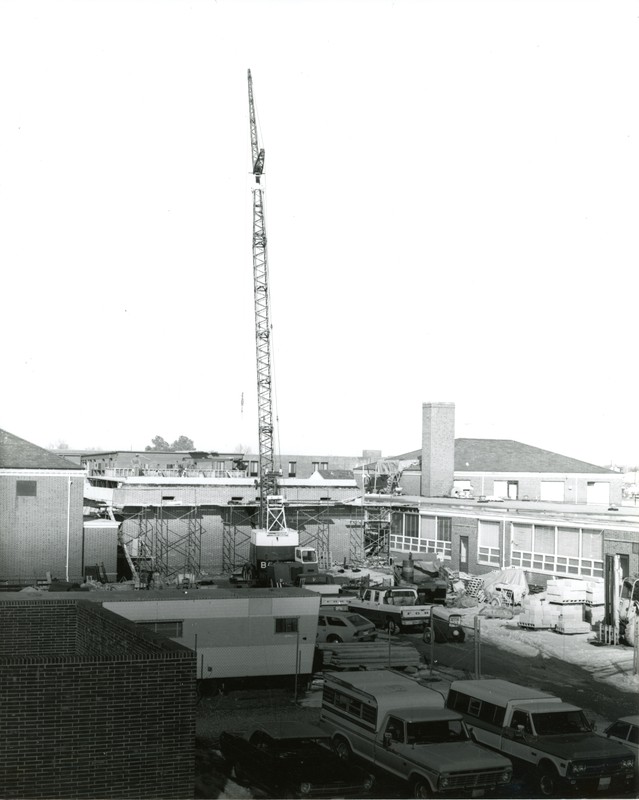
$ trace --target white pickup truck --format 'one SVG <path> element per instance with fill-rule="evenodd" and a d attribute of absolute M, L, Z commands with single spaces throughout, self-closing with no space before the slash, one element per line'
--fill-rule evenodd
<path fill-rule="evenodd" d="M 432 605 L 420 605 L 417 590 L 412 587 L 391 587 L 379 589 L 369 588 L 363 591 L 361 597 L 349 598 L 348 605 L 350 610 L 357 612 L 374 622 L 377 627 L 385 629 L 394 634 L 406 629 L 421 631 L 430 621 Z"/>
<path fill-rule="evenodd" d="M 448 708 L 461 714 L 477 742 L 497 750 L 532 772 L 540 794 L 549 798 L 574 787 L 588 796 L 597 792 L 612 791 L 618 796 L 632 788 L 634 755 L 622 745 L 596 735 L 581 709 L 544 692 L 498 679 L 456 680 L 451 684 L 446 703 Z"/>
<path fill-rule="evenodd" d="M 512 776 L 512 766 L 510 760 L 473 742 L 460 715 L 445 708 L 443 695 L 422 685 L 404 674 L 385 669 L 368 671 L 325 675 L 320 720 L 320 725 L 329 732 L 334 751 L 347 762 L 353 754 L 395 777 L 407 782 L 412 796 L 418 798 L 436 795 L 455 797 L 478 797 L 508 785 Z"/>

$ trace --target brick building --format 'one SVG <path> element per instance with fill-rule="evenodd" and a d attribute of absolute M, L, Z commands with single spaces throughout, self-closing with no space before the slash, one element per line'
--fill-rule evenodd
<path fill-rule="evenodd" d="M 79 581 L 82 575 L 82 550 L 84 471 L 80 465 L 53 454 L 6 431 L 0 429 L 0 581 L 18 585 L 31 583 L 44 578 L 47 572 L 60 580 Z"/>
<path fill-rule="evenodd" d="M 90 601 L 52 598 L 45 594 L 25 599 L 23 594 L 0 594 L 0 795 L 5 798 L 184 798 L 193 797 L 196 682 L 196 657 L 190 649 L 143 629 Z"/>

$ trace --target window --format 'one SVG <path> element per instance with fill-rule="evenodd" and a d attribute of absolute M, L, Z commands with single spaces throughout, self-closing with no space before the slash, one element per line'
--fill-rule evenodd
<path fill-rule="evenodd" d="M 254 477 L 258 475 L 258 462 L 256 461 L 251 461 L 250 464 L 250 477 Z"/>
<path fill-rule="evenodd" d="M 289 461 L 288 464 L 288 477 L 296 477 L 296 469 L 297 465 L 295 461 Z"/>
<path fill-rule="evenodd" d="M 320 468 L 321 470 L 328 471 L 328 462 L 321 462 Z"/>
<path fill-rule="evenodd" d="M 511 723 L 511 727 L 517 729 L 520 725 L 526 733 L 532 734 L 532 729 L 529 716 L 527 712 L 520 710 L 515 710 L 513 713 Z"/>
<path fill-rule="evenodd" d="M 603 531 L 590 531 L 564 526 L 559 526 L 513 523 L 511 527 L 511 565 L 519 568 L 567 576 L 603 577 L 604 568 L 603 557 Z"/>
<path fill-rule="evenodd" d="M 329 686 L 325 686 L 323 692 L 322 704 L 323 708 L 331 709 L 331 707 L 341 709 L 350 713 L 353 722 L 365 728 L 375 727 L 377 719 L 377 710 L 376 706 L 368 705 L 348 695 L 335 690 Z"/>
<path fill-rule="evenodd" d="M 402 720 L 394 717 L 390 717 L 385 730 L 385 737 L 388 736 L 392 740 L 400 743 L 404 743 L 404 724 Z"/>
<path fill-rule="evenodd" d="M 312 467 L 313 471 L 318 471 L 320 468 L 320 462 L 316 461 L 312 462 Z"/>
<path fill-rule="evenodd" d="M 419 533 L 419 515 L 415 513 L 408 513 L 404 515 L 404 535 L 410 537 L 418 537 Z"/>
<path fill-rule="evenodd" d="M 628 738 L 629 723 L 618 721 L 615 723 L 606 730 L 606 734 L 609 736 L 613 736 L 624 740 Z"/>
<path fill-rule="evenodd" d="M 437 517 L 437 540 L 442 541 L 451 542 L 452 538 L 452 520 L 448 518 Z"/>
<path fill-rule="evenodd" d="M 275 633 L 296 633 L 298 630 L 298 617 L 291 617 L 287 618 L 275 618 Z"/>
<path fill-rule="evenodd" d="M 500 544 L 500 523 L 496 521 L 488 521 L 480 520 L 478 523 L 478 562 L 500 566 L 501 549 Z"/>
<path fill-rule="evenodd" d="M 540 498 L 542 501 L 561 502 L 565 500 L 565 481 L 543 481 L 542 479 L 540 486 Z"/>
<path fill-rule="evenodd" d="M 472 716 L 479 717 L 481 709 L 481 701 L 474 698 L 469 698 L 467 713 Z"/>
<path fill-rule="evenodd" d="M 37 496 L 37 481 L 18 480 L 16 486 L 16 495 L 26 497 L 33 497 Z"/>
<path fill-rule="evenodd" d="M 398 520 L 394 516 L 390 536 L 390 549 L 407 552 L 436 554 L 445 559 L 451 559 L 452 522 L 450 518 L 431 516 L 421 516 L 415 512 L 408 511 L 403 513 L 403 529 Z"/>
<path fill-rule="evenodd" d="M 161 634 L 170 638 L 180 638 L 183 634 L 183 621 L 179 620 L 157 620 L 152 622 L 142 621 L 135 623 L 154 632 Z"/>

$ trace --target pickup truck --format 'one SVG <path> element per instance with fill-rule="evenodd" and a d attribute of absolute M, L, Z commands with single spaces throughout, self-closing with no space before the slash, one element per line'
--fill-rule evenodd
<path fill-rule="evenodd" d="M 222 731 L 220 737 L 220 749 L 224 758 L 231 767 L 238 783 L 257 787 L 274 797 L 342 797 L 361 796 L 370 792 L 374 781 L 373 777 L 362 768 L 345 764 L 332 752 L 326 731 L 312 724 L 290 722 L 283 725 L 257 728 L 247 736 L 237 731 Z"/>
<path fill-rule="evenodd" d="M 407 782 L 411 796 L 418 798 L 439 795 L 453 797 L 478 797 L 508 785 L 512 776 L 512 765 L 508 759 L 473 742 L 460 715 L 445 708 L 443 695 L 422 685 L 407 675 L 390 670 L 375 670 L 338 675 L 325 674 L 320 720 L 320 725 L 330 733 L 334 750 L 347 763 L 353 754 L 393 776 Z"/>
<path fill-rule="evenodd" d="M 632 788 L 634 764 L 634 755 L 621 745 L 596 735 L 581 709 L 544 692 L 497 679 L 457 680 L 450 685 L 446 706 L 462 715 L 476 741 L 502 753 L 532 773 L 538 792 L 545 797 L 551 797 L 575 788 L 587 794 L 610 790 L 620 793 Z"/>
<path fill-rule="evenodd" d="M 360 597 L 349 598 L 348 603 L 349 610 L 355 611 L 371 620 L 378 627 L 385 629 L 390 633 L 397 633 L 403 630 L 421 631 L 430 621 L 431 605 L 420 605 L 417 590 L 412 587 L 395 587 L 379 589 L 368 588 L 363 591 Z"/>

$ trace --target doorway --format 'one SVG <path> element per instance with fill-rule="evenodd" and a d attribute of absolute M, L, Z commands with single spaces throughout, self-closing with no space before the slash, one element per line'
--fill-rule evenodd
<path fill-rule="evenodd" d="M 469 572 L 468 554 L 469 544 L 469 536 L 460 536 L 460 553 L 459 570 L 465 572 Z"/>

